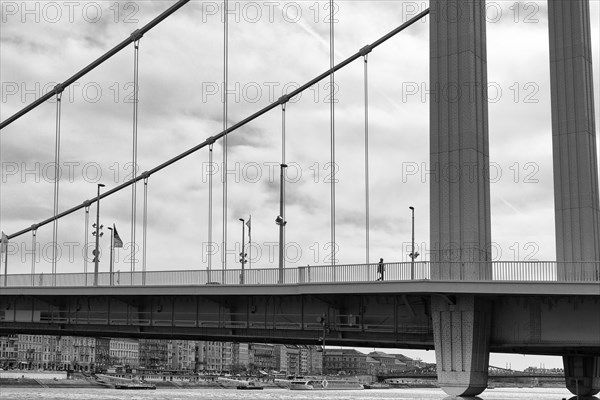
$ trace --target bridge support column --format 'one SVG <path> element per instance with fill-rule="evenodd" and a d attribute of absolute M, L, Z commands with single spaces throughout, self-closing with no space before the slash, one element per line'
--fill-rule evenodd
<path fill-rule="evenodd" d="M 456 304 L 448 304 L 446 299 L 439 297 L 432 297 L 432 316 L 438 379 L 439 386 L 448 394 L 454 396 L 476 396 L 487 388 L 489 360 L 489 343 L 491 324 L 491 306 L 489 302 L 475 297 L 466 295 L 457 298 Z"/>
<path fill-rule="evenodd" d="M 596 280 L 600 271 L 600 207 L 598 181 L 598 167 L 596 147 L 590 21 L 588 0 L 548 0 L 550 55 L 552 127 L 556 244 L 558 267 L 558 280 Z M 589 263 L 577 263 L 585 260 Z"/>
<path fill-rule="evenodd" d="M 600 393 L 600 357 L 588 356 L 564 356 L 563 361 L 565 374 L 566 388 L 574 394 L 581 396 L 591 396 Z"/>
<path fill-rule="evenodd" d="M 491 280 L 490 247 L 491 243 L 487 87 L 485 0 L 430 0 L 430 84 L 432 94 L 430 104 L 430 161 L 431 165 L 430 198 L 431 272 L 431 279 L 476 280 Z"/>

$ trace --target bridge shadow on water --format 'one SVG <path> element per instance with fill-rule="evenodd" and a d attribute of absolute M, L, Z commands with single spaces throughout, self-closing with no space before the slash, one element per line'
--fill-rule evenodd
<path fill-rule="evenodd" d="M 448 396 L 442 399 L 445 400 L 485 400 L 480 397 L 477 396 L 473 397 L 462 397 Z M 600 400 L 600 398 L 596 396 L 574 396 L 567 399 L 570 400 Z M 562 398 L 562 400 L 566 400 L 566 398 Z M 561 399 L 556 399 L 559 400 Z"/>
<path fill-rule="evenodd" d="M 600 398 L 596 396 L 574 396 L 568 399 L 569 400 L 600 400 Z"/>

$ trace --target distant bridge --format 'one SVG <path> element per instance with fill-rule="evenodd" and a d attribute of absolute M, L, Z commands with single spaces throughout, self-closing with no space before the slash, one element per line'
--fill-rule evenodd
<path fill-rule="evenodd" d="M 541 372 L 540 373 L 519 371 L 492 366 L 489 366 L 488 371 L 488 377 L 496 379 L 511 378 L 515 379 L 530 378 L 549 378 L 564 379 L 564 371 L 560 370 L 555 373 Z M 388 379 L 398 379 L 402 378 L 421 379 L 437 379 L 437 368 L 436 364 L 428 364 L 426 366 L 403 371 L 377 375 L 377 380 L 382 381 Z"/>

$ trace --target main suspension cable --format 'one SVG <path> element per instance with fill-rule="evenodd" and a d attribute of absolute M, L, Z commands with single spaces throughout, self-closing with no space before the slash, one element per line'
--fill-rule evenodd
<path fill-rule="evenodd" d="M 309 89 L 316 84 L 326 78 L 333 72 L 338 71 L 362 56 L 365 48 L 371 50 L 377 47 L 424 17 L 429 13 L 429 8 L 422 12 L 380 38 L 372 44 L 366 46 L 362 49 L 338 64 L 332 69 L 327 70 L 298 88 L 294 90 L 287 95 L 268 105 L 231 126 L 225 132 L 225 130 L 208 138 L 199 144 L 175 156 L 150 170 L 145 174 L 152 175 L 183 159 L 201 149 L 214 143 L 218 140 L 242 127 L 279 106 L 282 102 L 294 97 Z M 91 204 L 114 194 L 143 179 L 139 176 L 102 193 L 99 197 L 95 197 L 81 204 L 64 211 L 55 217 L 51 217 L 37 224 L 38 228 L 79 210 L 84 207 L 87 202 Z M 31 231 L 31 226 L 6 236 L 11 239 Z"/>
<path fill-rule="evenodd" d="M 137 35 L 142 35 L 149 31 L 191 0 L 179 0 L 179 1 L 159 15 L 147 24 L 134 32 L 127 38 L 100 57 L 78 72 L 66 80 L 60 85 L 63 89 L 68 87 L 79 80 L 84 76 L 128 46 L 130 43 L 134 42 Z M 4 128 L 40 105 L 51 99 L 57 93 L 55 86 L 55 90 L 47 93 L 39 98 L 31 104 L 25 107 L 4 121 L 0 122 L 0 130 Z"/>

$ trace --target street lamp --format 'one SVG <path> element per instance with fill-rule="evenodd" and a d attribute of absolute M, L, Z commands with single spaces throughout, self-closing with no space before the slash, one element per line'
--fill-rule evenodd
<path fill-rule="evenodd" d="M 247 261 L 246 258 L 247 254 L 245 252 L 245 221 L 242 217 L 238 219 L 242 222 L 242 247 L 240 255 L 241 271 L 240 283 L 244 285 L 244 273 L 245 265 Z"/>
<path fill-rule="evenodd" d="M 414 263 L 415 259 L 419 256 L 419 252 L 415 252 L 414 233 L 415 226 L 414 207 L 409 205 L 409 209 L 411 209 L 412 215 L 412 230 L 411 251 L 410 255 L 411 261 L 411 280 L 415 279 L 414 278 Z"/>
<path fill-rule="evenodd" d="M 100 232 L 103 227 L 99 222 L 100 198 L 100 188 L 106 185 L 99 183 L 97 186 L 97 202 L 96 223 L 92 225 L 95 230 L 92 234 L 96 237 L 95 242 L 95 248 L 93 251 L 95 267 L 94 272 L 94 286 L 98 286 L 99 261 L 99 238 L 104 234 Z"/>
<path fill-rule="evenodd" d="M 326 352 L 325 348 L 326 344 L 326 335 L 330 332 L 327 313 L 323 313 L 321 316 L 317 317 L 317 321 L 322 324 L 322 337 L 319 338 L 322 343 L 322 350 L 321 348 L 322 356 L 322 374 L 325 375 L 326 356 Z"/>
<path fill-rule="evenodd" d="M 279 228 L 279 278 L 278 283 L 283 284 L 284 259 L 284 228 L 287 223 L 285 220 L 284 209 L 284 170 L 288 166 L 285 164 L 280 164 L 280 210 L 278 215 L 275 221 Z"/>

